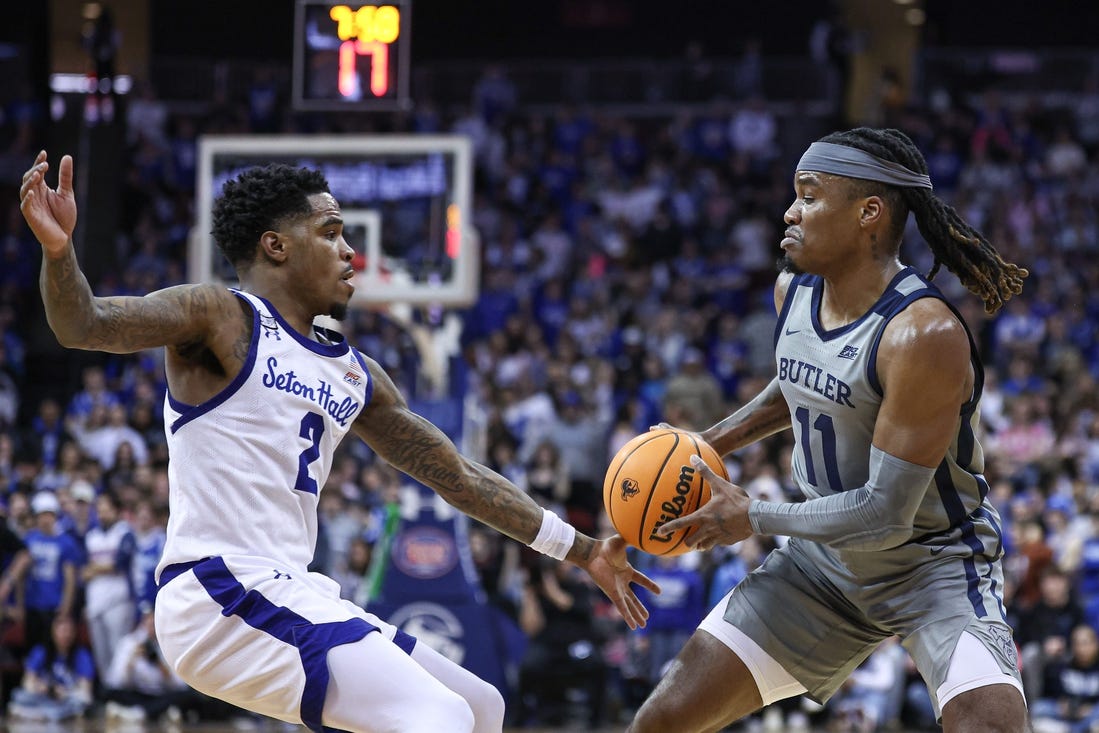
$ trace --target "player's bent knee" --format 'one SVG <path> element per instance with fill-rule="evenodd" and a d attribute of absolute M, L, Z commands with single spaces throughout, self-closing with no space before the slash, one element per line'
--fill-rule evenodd
<path fill-rule="evenodd" d="M 699 723 L 699 716 L 710 718 L 703 711 L 705 704 L 693 698 L 688 694 L 678 694 L 675 684 L 671 680 L 674 675 L 667 675 L 637 711 L 627 733 L 665 733 L 669 731 L 680 731 L 687 733 L 702 729 Z"/>
<path fill-rule="evenodd" d="M 675 730 L 674 717 L 665 711 L 654 710 L 651 706 L 644 705 L 637 713 L 634 719 L 627 728 L 627 733 L 658 733 L 662 731 Z"/>
<path fill-rule="evenodd" d="M 455 693 L 450 695 L 438 696 L 431 700 L 430 710 L 424 710 L 423 721 L 413 721 L 412 725 L 402 729 L 402 733 L 406 732 L 411 733 L 434 733 L 445 730 L 451 730 L 461 733 L 474 733 L 476 720 L 474 712 L 469 702 L 462 696 Z"/>
<path fill-rule="evenodd" d="M 476 731 L 489 730 L 499 731 L 502 727 L 505 713 L 505 702 L 503 697 L 496 687 L 486 682 L 481 681 L 474 690 L 466 693 L 466 701 L 472 710 L 476 723 Z"/>
<path fill-rule="evenodd" d="M 365 729 L 373 733 L 437 733 L 441 731 L 453 731 L 457 733 L 472 733 L 476 730 L 474 712 L 464 697 L 458 694 L 448 691 L 425 696 L 412 705 L 404 705 L 391 716 L 379 715 L 375 713 L 365 713 L 370 720 L 370 727 Z M 358 720 L 351 724 L 326 718 L 325 725 L 352 731 L 362 730 L 362 721 Z"/>
<path fill-rule="evenodd" d="M 684 706 L 664 704 L 650 697 L 642 706 L 627 729 L 627 733 L 666 733 L 673 731 L 684 733 L 698 733 L 705 730 L 715 730 L 717 725 L 708 714 L 699 715 L 698 710 L 689 710 Z"/>
<path fill-rule="evenodd" d="M 1026 705 L 1021 691 L 1011 684 L 993 684 L 968 691 L 955 697 L 944 705 L 942 712 L 943 729 L 955 733 L 1024 733 L 1028 730 Z"/>

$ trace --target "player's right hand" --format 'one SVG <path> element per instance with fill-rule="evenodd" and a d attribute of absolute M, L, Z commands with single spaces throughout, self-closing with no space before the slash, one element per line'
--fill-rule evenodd
<path fill-rule="evenodd" d="M 77 221 L 77 210 L 73 187 L 73 161 L 70 155 L 63 156 L 60 162 L 57 189 L 50 189 L 45 182 L 45 175 L 49 168 L 46 151 L 42 150 L 37 156 L 31 168 L 24 174 L 20 191 L 20 209 L 30 228 L 48 256 L 58 256 L 66 251 Z"/>
<path fill-rule="evenodd" d="M 732 545 L 754 534 L 749 518 L 750 498 L 741 487 L 716 474 L 705 461 L 693 454 L 690 458 L 691 464 L 711 487 L 711 499 L 695 511 L 665 523 L 656 531 L 665 536 L 670 536 L 678 531 L 694 527 L 696 531 L 690 535 L 687 544 L 693 549 L 706 551 L 717 545 Z"/>
<path fill-rule="evenodd" d="M 626 543 L 621 536 L 615 535 L 609 538 L 595 541 L 595 551 L 589 560 L 574 561 L 578 565 L 586 570 L 594 581 L 614 604 L 630 629 L 635 630 L 646 625 L 649 613 L 633 589 L 633 584 L 639 585 L 654 594 L 660 594 L 660 588 L 654 581 L 635 569 L 630 563 L 626 551 Z"/>

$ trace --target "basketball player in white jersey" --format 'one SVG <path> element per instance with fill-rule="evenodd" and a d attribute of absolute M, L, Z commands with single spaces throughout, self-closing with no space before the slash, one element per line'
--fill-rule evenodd
<path fill-rule="evenodd" d="M 777 279 L 776 378 L 746 406 L 702 434 L 723 455 L 789 427 L 795 435 L 793 474 L 807 501 L 782 505 L 750 499 L 743 490 L 696 463 L 713 488 L 713 500 L 696 512 L 663 525 L 667 533 L 694 526 L 693 545 L 702 548 L 735 543 L 755 533 L 785 535 L 792 539 L 735 588 L 705 619 L 641 709 L 630 729 L 634 733 L 713 731 L 776 700 L 803 694 L 825 702 L 882 640 L 898 634 L 925 680 L 945 730 L 955 733 L 1021 732 L 1026 729 L 1026 709 L 1011 630 L 1004 617 L 999 516 L 987 500 L 983 453 L 975 435 L 983 372 L 966 325 L 929 280 L 943 263 L 993 312 L 1020 290 L 1027 271 L 1003 261 L 986 240 L 932 193 L 926 162 L 911 140 L 898 131 L 861 128 L 828 136 L 808 147 L 794 174 L 795 199 L 785 214 L 786 232 L 781 244 L 789 268 Z M 910 211 L 936 257 L 928 279 L 898 261 L 900 240 Z"/>
<path fill-rule="evenodd" d="M 40 283 L 48 320 L 62 346 L 122 353 L 165 345 L 168 392 L 164 409 L 170 457 L 170 513 L 165 553 L 158 569 L 157 636 L 167 659 L 184 680 L 200 691 L 256 712 L 311 728 L 416 733 L 501 731 L 504 701 L 496 689 L 384 621 L 341 599 L 336 582 L 306 570 L 315 549 L 318 493 L 325 483 L 337 444 L 350 431 L 368 443 L 380 457 L 430 487 L 455 507 L 544 553 L 582 566 L 612 599 L 631 628 L 643 625 L 647 614 L 630 585 L 656 586 L 628 564 L 621 538 L 598 541 L 577 532 L 497 474 L 463 457 L 441 431 L 413 412 L 380 366 L 349 345 L 340 334 L 312 325 L 316 315 L 344 316 L 352 291 L 352 249 L 343 238 L 341 211 L 321 173 L 279 165 L 250 169 L 226 184 L 214 208 L 214 238 L 239 274 L 239 291 L 207 284 L 172 287 L 140 297 L 95 298 L 77 263 L 71 239 L 77 216 L 71 157 L 61 158 L 57 190 L 46 187 L 47 158 L 43 150 L 22 179 L 20 209 L 45 251 Z"/>

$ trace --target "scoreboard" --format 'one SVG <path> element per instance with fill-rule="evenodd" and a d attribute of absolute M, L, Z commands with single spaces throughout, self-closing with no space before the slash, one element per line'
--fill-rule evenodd
<path fill-rule="evenodd" d="M 339 3 L 328 0 L 296 0 L 293 70 L 293 105 L 298 110 L 392 110 L 408 108 L 412 105 L 408 95 L 411 0 L 395 0 L 382 4 Z"/>

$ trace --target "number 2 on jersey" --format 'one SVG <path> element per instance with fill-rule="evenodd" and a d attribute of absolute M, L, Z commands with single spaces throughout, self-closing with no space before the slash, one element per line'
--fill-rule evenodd
<path fill-rule="evenodd" d="M 320 454 L 319 444 L 324 432 L 324 424 L 322 415 L 314 412 L 308 412 L 303 416 L 300 427 L 300 437 L 310 440 L 311 444 L 299 454 L 298 469 L 294 489 L 318 495 L 318 482 L 309 474 L 309 464 L 318 459 Z"/>
<path fill-rule="evenodd" d="M 807 479 L 815 488 L 819 486 L 814 465 L 811 437 L 811 426 L 820 433 L 820 443 L 823 456 L 829 489 L 837 492 L 843 490 L 838 468 L 835 430 L 831 416 L 822 413 L 817 416 L 816 420 L 810 423 L 810 412 L 806 407 L 799 406 L 794 413 L 800 427 L 799 442 L 803 452 Z"/>

